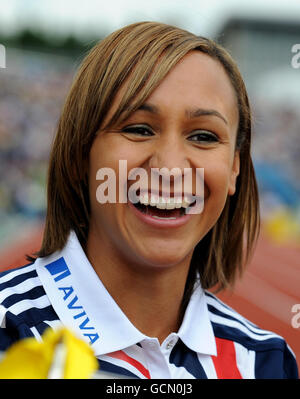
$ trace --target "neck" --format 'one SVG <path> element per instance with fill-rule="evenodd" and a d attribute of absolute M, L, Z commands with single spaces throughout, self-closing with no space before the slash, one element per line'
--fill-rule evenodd
<path fill-rule="evenodd" d="M 97 274 L 108 291 L 120 308 L 135 327 L 144 334 L 150 337 L 157 337 L 160 343 L 172 332 L 177 332 L 182 321 L 181 305 L 190 262 L 190 258 L 183 261 L 177 265 L 158 267 L 147 267 L 135 263 L 131 260 L 126 260 L 124 254 L 118 253 L 115 248 L 111 248 L 102 240 L 97 239 L 97 235 L 89 234 L 86 249 L 87 256 Z"/>

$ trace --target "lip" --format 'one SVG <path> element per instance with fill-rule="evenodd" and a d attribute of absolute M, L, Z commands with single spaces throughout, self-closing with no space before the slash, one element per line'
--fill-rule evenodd
<path fill-rule="evenodd" d="M 129 201 L 128 200 L 128 205 L 137 218 L 146 224 L 147 224 L 154 227 L 161 228 L 177 228 L 182 226 L 188 223 L 192 216 L 191 214 L 186 214 L 178 218 L 174 219 L 167 219 L 165 220 L 161 219 L 157 219 L 149 215 L 143 213 L 137 210 L 135 206 Z"/>

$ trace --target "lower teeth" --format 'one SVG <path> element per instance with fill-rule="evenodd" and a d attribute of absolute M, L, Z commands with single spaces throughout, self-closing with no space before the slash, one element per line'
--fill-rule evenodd
<path fill-rule="evenodd" d="M 176 220 L 176 217 L 161 217 L 153 215 L 152 217 L 157 219 L 164 220 Z"/>
<path fill-rule="evenodd" d="M 175 220 L 184 215 L 186 210 L 183 208 L 171 210 L 167 210 L 155 209 L 149 205 L 148 206 L 142 205 L 138 203 L 139 204 L 134 204 L 135 206 L 139 211 L 152 217 L 161 220 Z M 154 210 L 158 214 L 154 215 Z M 166 213 L 171 213 L 169 217 Z M 171 215 L 173 212 L 173 216 L 171 216 Z M 175 212 L 176 214 L 175 216 L 174 214 Z"/>

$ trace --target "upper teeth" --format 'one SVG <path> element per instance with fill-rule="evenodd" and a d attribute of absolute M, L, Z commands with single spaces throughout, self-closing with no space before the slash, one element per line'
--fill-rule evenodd
<path fill-rule="evenodd" d="M 141 204 L 146 205 L 154 206 L 158 208 L 159 209 L 169 209 L 182 208 L 180 207 L 186 208 L 191 204 L 191 200 L 187 197 L 182 198 L 178 197 L 176 198 L 166 197 L 155 195 L 149 195 L 146 193 L 144 194 L 140 194 L 139 200 Z"/>

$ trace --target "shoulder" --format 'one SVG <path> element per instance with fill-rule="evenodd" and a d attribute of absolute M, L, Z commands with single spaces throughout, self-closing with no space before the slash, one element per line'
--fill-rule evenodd
<path fill-rule="evenodd" d="M 31 301 L 39 298 L 45 294 L 36 270 L 34 263 L 33 263 L 14 269 L 13 269 L 0 273 L 0 302 L 3 307 L 7 309 L 14 310 L 18 313 L 20 310 L 20 303 L 24 304 L 24 300 Z"/>
<path fill-rule="evenodd" d="M 47 296 L 39 278 L 34 263 L 0 273 L 0 350 L 4 350 L 14 342 L 22 338 L 33 336 L 39 337 L 45 328 L 50 326 L 44 321 L 50 321 L 57 320 L 58 318 Z"/>
<path fill-rule="evenodd" d="M 282 348 L 284 345 L 284 340 L 278 335 L 270 331 L 262 329 L 244 317 L 226 304 L 214 295 L 206 291 L 205 294 L 210 319 L 216 336 L 225 339 L 230 339 L 243 345 L 249 349 L 259 351 L 272 348 Z"/>
<path fill-rule="evenodd" d="M 214 295 L 209 292 L 205 291 L 206 299 L 209 315 L 216 339 L 230 341 L 234 343 L 236 355 L 247 356 L 252 357 L 253 361 L 254 371 L 256 378 L 298 378 L 298 373 L 296 360 L 293 352 L 286 342 L 283 337 L 271 331 L 265 330 L 256 325 L 244 317 L 226 304 Z"/>

